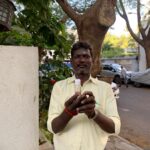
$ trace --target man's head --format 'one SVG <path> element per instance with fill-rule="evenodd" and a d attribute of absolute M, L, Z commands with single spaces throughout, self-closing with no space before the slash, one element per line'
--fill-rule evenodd
<path fill-rule="evenodd" d="M 86 42 L 82 42 L 78 41 L 79 42 L 74 43 L 71 49 L 71 56 L 72 58 L 76 50 L 81 49 L 89 50 L 92 57 L 92 50 L 91 46 L 87 43 Z"/>
<path fill-rule="evenodd" d="M 88 43 L 84 42 L 79 42 L 75 43 L 72 47 L 71 52 L 71 61 L 75 75 L 78 77 L 81 75 L 84 76 L 82 75 L 86 76 L 89 76 L 90 74 L 92 63 L 92 49 L 90 45 Z"/>

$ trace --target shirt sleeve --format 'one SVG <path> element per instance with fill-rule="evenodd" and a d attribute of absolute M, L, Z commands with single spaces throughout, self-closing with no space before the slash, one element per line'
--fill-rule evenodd
<path fill-rule="evenodd" d="M 108 117 L 112 119 L 115 125 L 115 134 L 119 134 L 121 125 L 120 118 L 118 112 L 116 100 L 114 96 L 114 94 L 112 90 L 111 86 L 109 86 L 107 87 L 107 91 L 106 106 L 106 112 L 105 112 Z"/>
<path fill-rule="evenodd" d="M 52 125 L 51 125 L 54 118 L 55 118 L 59 115 L 62 110 L 59 100 L 61 99 L 60 97 L 61 93 L 61 89 L 59 85 L 59 83 L 55 83 L 55 84 L 52 91 L 51 95 L 49 108 L 48 113 L 48 117 L 47 126 L 48 130 L 52 133 L 54 133 L 52 129 Z"/>

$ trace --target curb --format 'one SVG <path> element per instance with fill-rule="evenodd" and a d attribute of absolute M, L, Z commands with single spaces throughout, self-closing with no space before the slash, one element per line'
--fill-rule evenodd
<path fill-rule="evenodd" d="M 114 135 L 110 136 L 110 137 L 107 143 L 105 150 L 143 150 L 143 149 L 134 144 L 119 136 Z"/>
<path fill-rule="evenodd" d="M 113 135 L 108 139 L 108 140 L 105 150 L 143 150 L 143 149 L 132 143 L 131 143 L 125 139 L 119 136 Z M 47 142 L 43 143 L 43 144 L 39 146 L 39 150 L 54 150 L 53 146 L 50 142 Z"/>

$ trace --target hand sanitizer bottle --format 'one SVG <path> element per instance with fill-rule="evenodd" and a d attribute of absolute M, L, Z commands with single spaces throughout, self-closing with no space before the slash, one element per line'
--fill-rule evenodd
<path fill-rule="evenodd" d="M 79 79 L 75 79 L 75 93 L 80 93 L 81 95 L 81 80 Z"/>

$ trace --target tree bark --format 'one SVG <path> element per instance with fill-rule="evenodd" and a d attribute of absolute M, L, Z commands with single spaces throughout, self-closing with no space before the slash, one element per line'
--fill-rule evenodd
<path fill-rule="evenodd" d="M 101 62 L 100 60 L 101 56 L 101 48 L 106 32 L 107 34 L 108 27 L 103 26 L 98 24 L 98 23 L 95 18 L 91 16 L 92 17 L 84 17 L 78 22 L 77 23 L 77 28 L 79 39 L 79 41 L 85 41 L 91 45 L 92 45 L 93 63 L 92 72 L 92 76 L 94 77 L 98 74 L 100 73 L 101 69 L 100 70 Z"/>
<path fill-rule="evenodd" d="M 93 50 L 92 52 L 93 56 L 93 64 L 92 73 L 91 73 L 93 77 L 97 77 L 95 76 L 100 73 L 100 62 L 101 52 L 101 48 L 105 35 L 107 32 L 109 28 L 115 21 L 115 8 L 116 0 L 96 0 L 96 2 L 88 9 L 81 15 L 75 12 L 67 2 L 66 0 L 57 0 L 57 1 L 62 8 L 67 14 L 75 23 L 76 24 L 79 38 L 79 41 L 85 41 L 89 43 L 92 46 Z"/>

